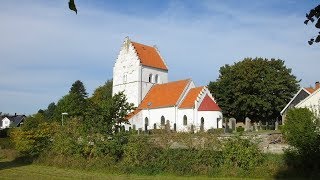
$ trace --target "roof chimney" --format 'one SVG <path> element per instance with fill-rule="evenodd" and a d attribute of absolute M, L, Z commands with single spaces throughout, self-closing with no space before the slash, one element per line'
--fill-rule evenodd
<path fill-rule="evenodd" d="M 315 81 L 315 90 L 319 89 L 320 88 L 320 84 L 318 80 L 316 83 Z"/>

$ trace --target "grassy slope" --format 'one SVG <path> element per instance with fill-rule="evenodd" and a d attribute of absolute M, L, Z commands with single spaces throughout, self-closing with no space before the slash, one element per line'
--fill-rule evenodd
<path fill-rule="evenodd" d="M 188 179 L 210 179 L 205 177 L 188 177 L 166 176 L 150 176 L 128 175 L 121 175 L 107 174 L 102 172 L 92 171 L 72 170 L 53 167 L 45 166 L 30 164 L 24 164 L 16 163 L 8 161 L 0 161 L 0 179 L 25 179 L 23 180 L 34 179 L 105 179 L 116 180 L 137 179 L 142 180 L 147 179 L 151 179 L 155 180 L 160 179 L 175 179 L 179 180 Z"/>

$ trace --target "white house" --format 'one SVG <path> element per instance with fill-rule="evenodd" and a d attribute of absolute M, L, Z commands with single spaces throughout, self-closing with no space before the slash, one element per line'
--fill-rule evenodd
<path fill-rule="evenodd" d="M 9 128 L 11 123 L 10 119 L 7 118 L 9 117 L 5 117 L 1 120 L 0 125 L 0 129 L 2 129 Z"/>
<path fill-rule="evenodd" d="M 320 88 L 319 88 L 311 94 L 306 98 L 299 103 L 294 107 L 298 108 L 307 108 L 313 112 L 314 112 L 316 116 L 320 117 Z"/>
<path fill-rule="evenodd" d="M 10 115 L 0 116 L 0 129 L 3 129 L 8 128 L 12 126 L 13 127 L 19 127 L 22 123 L 23 125 L 24 120 L 26 116 L 24 115 L 18 115 L 14 114 L 16 115 Z"/>
<path fill-rule="evenodd" d="M 153 47 L 134 42 L 126 38 L 121 49 L 113 69 L 113 94 L 124 91 L 129 102 L 134 104 L 138 108 L 128 116 L 129 125 L 125 125 L 126 130 L 133 129 L 139 129 L 143 130 L 147 129 L 164 128 L 164 126 L 180 131 L 188 131 L 192 128 L 196 131 L 201 129 L 206 130 L 214 128 L 222 128 L 222 113 L 220 108 L 214 98 L 206 87 L 196 87 L 193 81 L 190 79 L 168 82 L 168 67 L 155 46 Z"/>
<path fill-rule="evenodd" d="M 286 115 L 287 111 L 291 108 L 297 107 L 301 107 L 301 105 L 298 105 L 310 97 L 314 92 L 320 88 L 320 83 L 318 82 L 316 82 L 315 85 L 315 87 L 301 88 L 290 101 L 284 108 L 280 113 L 282 117 L 282 122 L 285 122 Z"/>

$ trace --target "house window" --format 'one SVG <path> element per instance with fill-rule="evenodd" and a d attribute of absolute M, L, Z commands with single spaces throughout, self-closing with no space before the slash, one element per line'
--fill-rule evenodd
<path fill-rule="evenodd" d="M 186 126 L 187 124 L 187 116 L 185 114 L 183 117 L 183 125 Z"/>
<path fill-rule="evenodd" d="M 159 79 L 158 75 L 159 74 L 155 75 L 155 83 L 159 83 Z"/>
<path fill-rule="evenodd" d="M 163 116 L 161 116 L 161 125 L 165 125 L 165 117 Z"/>
<path fill-rule="evenodd" d="M 149 123 L 148 118 L 146 116 L 145 119 L 145 125 L 147 125 L 148 127 Z"/>
<path fill-rule="evenodd" d="M 152 80 L 152 74 L 149 74 L 149 81 L 151 84 Z"/>

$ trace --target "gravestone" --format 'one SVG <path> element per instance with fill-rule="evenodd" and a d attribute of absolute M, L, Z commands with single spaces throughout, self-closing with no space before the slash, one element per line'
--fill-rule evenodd
<path fill-rule="evenodd" d="M 263 122 L 259 121 L 259 130 L 262 130 L 262 123 Z"/>
<path fill-rule="evenodd" d="M 174 131 L 176 131 L 176 123 L 174 123 Z"/>
<path fill-rule="evenodd" d="M 156 123 L 155 122 L 153 128 L 156 129 L 157 129 Z"/>
<path fill-rule="evenodd" d="M 279 124 L 278 120 L 276 120 L 275 123 L 275 130 L 278 130 Z"/>
<path fill-rule="evenodd" d="M 171 121 L 167 120 L 165 125 L 165 129 L 168 131 L 170 131 L 170 122 Z"/>
<path fill-rule="evenodd" d="M 250 131 L 251 129 L 251 122 L 250 118 L 246 117 L 245 120 L 245 131 Z"/>
<path fill-rule="evenodd" d="M 228 121 L 229 123 L 228 119 L 225 119 L 225 124 L 224 133 L 229 133 L 229 128 Z"/>
<path fill-rule="evenodd" d="M 236 131 L 236 119 L 234 118 L 230 118 L 229 121 L 229 125 L 231 133 L 232 132 Z"/>
<path fill-rule="evenodd" d="M 194 133 L 194 125 L 191 125 L 191 133 Z"/>
<path fill-rule="evenodd" d="M 254 123 L 255 131 L 258 131 L 258 123 L 256 122 Z"/>

